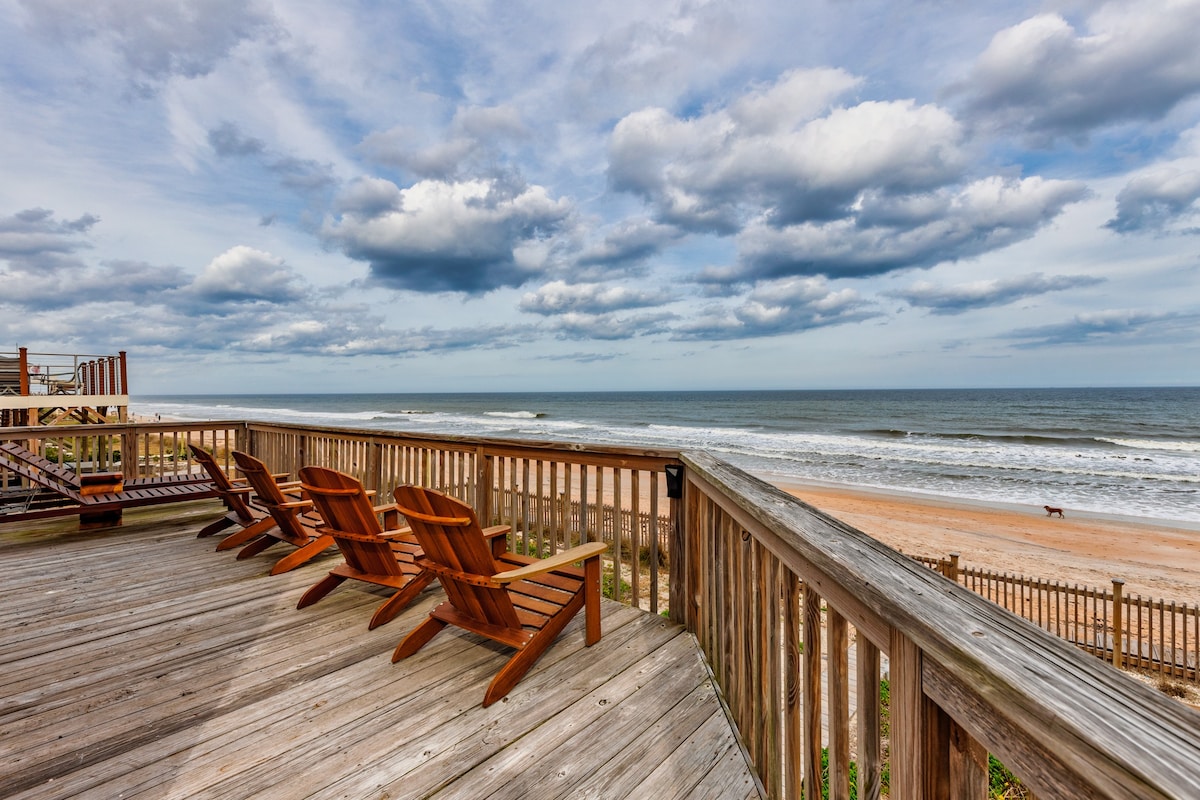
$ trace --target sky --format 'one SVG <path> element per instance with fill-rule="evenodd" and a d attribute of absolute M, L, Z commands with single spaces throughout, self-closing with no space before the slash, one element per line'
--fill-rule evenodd
<path fill-rule="evenodd" d="M 0 0 L 0 351 L 107 354 L 127 350 L 132 393 L 421 392 L 1200 385 L 1200 1 L 966 3 L 935 0 L 737 0 L 733 2 L 406 2 L 390 0 Z"/>

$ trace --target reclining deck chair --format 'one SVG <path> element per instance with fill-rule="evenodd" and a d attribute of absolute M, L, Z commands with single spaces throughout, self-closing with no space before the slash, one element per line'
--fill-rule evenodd
<path fill-rule="evenodd" d="M 255 505 L 251 497 L 253 490 L 244 479 L 231 480 L 211 453 L 201 447 L 189 443 L 188 447 L 193 457 L 211 478 L 213 488 L 227 509 L 228 513 L 205 527 L 197 535 L 197 539 L 215 534 L 231 526 L 240 525 L 242 529 L 227 537 L 221 544 L 228 543 L 226 550 L 257 537 L 275 525 L 275 521 L 266 510 Z"/>
<path fill-rule="evenodd" d="M 24 478 L 32 485 L 41 486 L 72 502 L 14 516 L 9 519 L 32 518 L 79 514 L 81 529 L 120 525 L 124 508 L 210 498 L 217 494 L 207 478 L 192 476 L 169 476 L 163 479 L 147 478 L 125 480 L 121 472 L 83 473 L 79 475 L 13 442 L 0 443 L 0 467 Z"/>
<path fill-rule="evenodd" d="M 370 630 L 389 621 L 415 598 L 435 577 L 414 563 L 421 551 L 410 529 L 398 527 L 398 516 L 393 505 L 375 507 L 361 483 L 351 476 L 322 467 L 306 466 L 299 471 L 303 488 L 318 510 L 325 523 L 318 531 L 332 536 L 345 561 L 305 592 L 297 605 L 298 609 L 314 604 L 348 578 L 395 589 L 395 593 L 376 610 L 368 626 Z M 385 519 L 382 526 L 378 520 L 381 513 Z"/>
<path fill-rule="evenodd" d="M 485 707 L 507 695 L 580 609 L 586 607 L 585 644 L 589 646 L 600 640 L 600 555 L 608 548 L 600 542 L 586 543 L 541 560 L 506 552 L 497 557 L 487 542 L 474 512 L 467 504 L 434 490 L 408 485 L 395 489 L 398 512 L 406 518 L 425 554 L 416 563 L 437 575 L 449 599 L 431 611 L 429 618 L 401 640 L 392 657 L 393 663 L 415 653 L 449 623 L 518 650 L 492 680 L 482 702 Z M 583 569 L 570 565 L 583 561 Z"/>
<path fill-rule="evenodd" d="M 239 560 L 251 557 L 281 541 L 297 548 L 294 552 L 280 559 L 270 570 L 271 575 L 281 574 L 305 563 L 334 545 L 333 538 L 316 530 L 323 520 L 312 510 L 312 500 L 302 498 L 290 497 L 283 492 L 293 484 L 278 484 L 263 462 L 245 453 L 236 450 L 231 452 L 238 467 L 258 498 L 258 502 L 271 516 L 276 524 L 248 543 L 236 556 Z M 217 550 L 224 550 L 232 536 L 218 544 Z"/>

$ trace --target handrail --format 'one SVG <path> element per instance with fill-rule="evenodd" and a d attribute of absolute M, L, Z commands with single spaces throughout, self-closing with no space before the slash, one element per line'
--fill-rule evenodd
<path fill-rule="evenodd" d="M 870 780 L 878 780 L 878 709 L 870 694 L 878 689 L 880 653 L 889 656 L 891 699 L 891 798 L 985 796 L 988 752 L 993 753 L 1040 797 L 1200 797 L 1200 714 L 1138 683 L 845 524 L 707 454 L 682 453 L 687 470 L 683 588 L 685 623 L 696 631 L 740 730 L 753 733 L 746 742 L 772 796 L 799 797 L 802 779 L 806 797 L 821 796 L 808 777 L 801 779 L 794 765 L 803 763 L 805 777 L 820 774 L 822 701 L 828 702 L 830 786 L 848 781 L 849 732 L 847 656 L 850 624 L 857 634 L 859 755 L 860 797 L 871 796 Z M 822 653 L 827 654 L 830 688 L 825 698 L 820 679 Z"/>
<path fill-rule="evenodd" d="M 606 560 L 611 596 L 656 611 L 660 589 L 669 591 L 668 613 L 695 634 L 768 796 L 821 798 L 820 764 L 828 753 L 830 797 L 848 797 L 851 757 L 856 762 L 860 799 L 879 797 L 885 765 L 890 767 L 891 798 L 986 797 L 989 752 L 1041 797 L 1200 798 L 1200 715 L 848 526 L 707 453 L 445 436 L 234 421 L 0 430 L 0 438 L 59 443 L 57 452 L 88 453 L 96 470 L 120 452 L 123 466 L 136 470 L 191 469 L 184 444 L 198 439 L 226 458 L 233 448 L 246 450 L 281 472 L 309 463 L 347 471 L 383 494 L 399 481 L 446 489 L 472 503 L 482 521 L 512 524 L 510 546 L 545 555 L 600 537 L 612 542 Z M 604 531 L 608 503 L 616 517 L 659 519 L 661 504 L 671 525 L 665 575 L 659 575 L 657 550 L 644 565 L 641 541 L 624 538 L 620 524 Z M 683 468 L 682 499 L 665 495 L 665 470 Z M 554 501 L 563 491 L 581 510 L 577 526 Z M 852 684 L 858 699 L 852 727 L 849 697 Z M 890 687 L 890 709 L 882 708 L 882 682 Z M 881 735 L 884 716 L 890 718 L 890 736 Z"/>

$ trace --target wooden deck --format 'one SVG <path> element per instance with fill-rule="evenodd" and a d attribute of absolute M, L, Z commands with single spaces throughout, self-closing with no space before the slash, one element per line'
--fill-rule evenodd
<path fill-rule="evenodd" d="M 692 637 L 661 618 L 606 600 L 601 643 L 584 649 L 581 614 L 503 703 L 480 708 L 485 686 L 506 657 L 501 650 L 475 635 L 447 629 L 415 656 L 391 665 L 391 649 L 441 598 L 441 589 L 429 588 L 397 619 L 371 632 L 366 624 L 383 594 L 350 581 L 313 607 L 296 611 L 296 600 L 331 566 L 329 557 L 280 576 L 267 576 L 278 547 L 241 563 L 193 534 L 220 509 L 208 501 L 128 512 L 121 528 L 79 533 L 73 519 L 0 526 L 0 798 L 354 798 L 759 797 L 759 791 Z"/>

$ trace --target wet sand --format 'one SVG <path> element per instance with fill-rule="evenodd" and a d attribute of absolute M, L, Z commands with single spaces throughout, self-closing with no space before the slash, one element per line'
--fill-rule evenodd
<path fill-rule="evenodd" d="M 1200 524 L 1104 516 L 1065 509 L 1065 518 L 1047 517 L 1043 508 L 979 503 L 922 495 L 868 490 L 855 487 L 778 484 L 781 489 L 907 554 L 943 557 L 956 551 L 964 564 L 1040 578 L 1105 587 L 1116 577 L 1125 581 L 1125 592 L 1200 605 Z"/>

